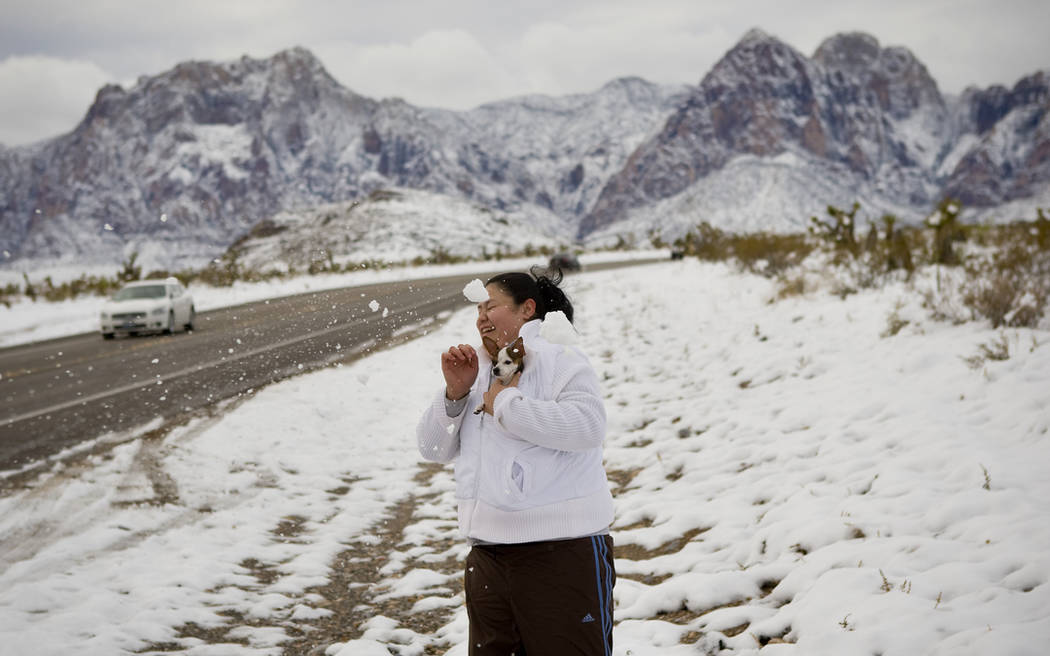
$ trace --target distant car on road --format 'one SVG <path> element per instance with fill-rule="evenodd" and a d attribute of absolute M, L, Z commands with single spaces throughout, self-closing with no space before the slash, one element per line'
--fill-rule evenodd
<path fill-rule="evenodd" d="M 577 271 L 581 270 L 581 266 L 576 256 L 568 253 L 557 253 L 550 258 L 548 268 L 552 270 L 573 271 Z"/>
<path fill-rule="evenodd" d="M 180 327 L 189 330 L 193 329 L 195 318 L 195 308 L 192 296 L 178 280 L 172 277 L 165 280 L 148 280 L 129 283 L 112 296 L 105 304 L 100 313 L 100 331 L 104 339 L 112 339 L 117 333 L 131 335 L 150 332 L 162 332 L 170 334 Z"/>

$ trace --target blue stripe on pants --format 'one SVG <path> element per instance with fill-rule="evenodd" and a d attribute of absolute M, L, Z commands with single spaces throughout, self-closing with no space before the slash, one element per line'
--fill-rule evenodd
<path fill-rule="evenodd" d="M 609 642 L 609 636 L 611 632 L 612 612 L 612 596 L 610 586 L 609 565 L 607 560 L 608 550 L 604 536 L 591 536 L 595 562 L 595 572 L 598 596 L 600 618 L 604 645 L 605 656 L 611 656 L 611 650 Z"/>

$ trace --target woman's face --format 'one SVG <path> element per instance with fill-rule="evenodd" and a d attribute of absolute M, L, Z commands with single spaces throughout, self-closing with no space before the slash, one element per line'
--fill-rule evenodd
<path fill-rule="evenodd" d="M 478 316 L 476 324 L 481 337 L 489 337 L 495 340 L 500 348 L 504 347 L 518 337 L 519 330 L 524 323 L 531 319 L 535 311 L 535 303 L 532 299 L 528 299 L 520 305 L 515 305 L 513 298 L 493 282 L 485 287 L 489 295 L 489 299 L 478 304 Z"/>

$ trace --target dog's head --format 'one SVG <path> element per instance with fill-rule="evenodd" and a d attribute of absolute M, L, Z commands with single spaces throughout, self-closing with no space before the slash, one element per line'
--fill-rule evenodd
<path fill-rule="evenodd" d="M 497 378 L 505 385 L 509 383 L 514 374 L 523 370 L 524 364 L 525 351 L 522 338 L 519 336 L 514 342 L 501 349 L 494 340 L 489 337 L 483 337 L 483 343 L 493 362 L 492 375 Z"/>

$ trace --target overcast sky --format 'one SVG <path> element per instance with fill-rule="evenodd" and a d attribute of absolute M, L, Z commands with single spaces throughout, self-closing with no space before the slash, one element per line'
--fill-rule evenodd
<path fill-rule="evenodd" d="M 0 143 L 16 146 L 70 131 L 83 116 L 100 86 L 111 81 L 129 87 L 141 75 L 157 74 L 189 59 L 227 61 L 245 54 L 259 59 L 293 46 L 303 46 L 318 56 L 332 75 L 355 92 L 375 98 L 398 96 L 417 105 L 466 109 L 488 101 L 529 93 L 561 94 L 592 91 L 616 77 L 634 74 L 655 82 L 695 84 L 751 27 L 758 27 L 810 56 L 823 39 L 838 32 L 865 31 L 885 45 L 907 46 L 927 66 L 943 92 L 958 93 L 967 86 L 1012 85 L 1022 76 L 1050 66 L 1050 0 L 882 0 L 875 2 L 808 0 L 438 0 L 432 2 L 391 0 L 0 0 Z"/>

